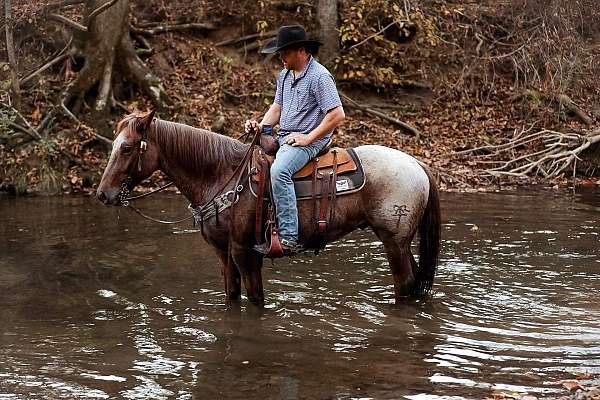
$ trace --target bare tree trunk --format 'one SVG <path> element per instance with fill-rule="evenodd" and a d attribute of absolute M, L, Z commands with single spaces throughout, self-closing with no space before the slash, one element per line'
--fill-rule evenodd
<path fill-rule="evenodd" d="M 82 47 L 80 51 L 85 59 L 84 66 L 75 80 L 68 85 L 62 96 L 62 102 L 68 107 L 72 101 L 76 101 L 82 99 L 90 89 L 100 82 L 99 94 L 96 100 L 95 109 L 99 111 L 105 109 L 112 84 L 112 74 L 115 49 L 124 33 L 126 26 L 126 20 L 128 12 L 128 0 L 122 0 L 117 2 L 110 8 L 90 21 L 87 32 L 75 34 L 80 36 L 79 41 Z M 86 18 L 105 1 L 101 0 L 86 0 Z"/>
<path fill-rule="evenodd" d="M 321 62 L 327 65 L 331 64 L 339 52 L 338 23 L 338 19 L 337 0 L 317 0 L 317 9 L 318 35 L 323 44 L 320 50 L 320 54 L 319 58 Z"/>
<path fill-rule="evenodd" d="M 17 74 L 18 66 L 14 49 L 13 34 L 12 30 L 13 26 L 11 4 L 11 0 L 5 0 L 5 20 L 6 42 L 7 53 L 9 62 L 12 90 L 12 101 L 15 109 L 20 110 L 20 93 L 19 80 Z"/>
<path fill-rule="evenodd" d="M 97 88 L 94 106 L 94 110 L 100 112 L 104 111 L 112 105 L 114 81 L 116 77 L 127 77 L 140 88 L 151 100 L 157 108 L 161 108 L 170 101 L 159 80 L 139 58 L 136 53 L 129 34 L 128 14 L 129 10 L 129 0 L 86 0 L 84 20 L 87 21 L 87 32 L 75 32 L 78 37 L 81 49 L 79 51 L 85 60 L 84 66 L 74 81 L 69 84 L 62 94 L 61 98 L 62 104 L 68 107 L 81 101 L 93 89 Z"/>

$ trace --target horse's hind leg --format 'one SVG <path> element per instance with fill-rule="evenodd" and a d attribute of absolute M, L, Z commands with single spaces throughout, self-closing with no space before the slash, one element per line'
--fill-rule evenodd
<path fill-rule="evenodd" d="M 415 282 L 413 272 L 413 268 L 416 262 L 411 252 L 410 245 L 412 238 L 408 239 L 397 239 L 395 234 L 384 232 L 375 232 L 383 243 L 389 263 L 393 278 L 395 299 L 397 303 L 403 298 L 411 295 Z"/>
<path fill-rule="evenodd" d="M 221 262 L 222 266 L 222 273 L 224 280 L 225 288 L 225 292 L 228 300 L 239 301 L 241 293 L 241 283 L 240 274 L 237 267 L 233 261 L 234 260 L 229 258 L 227 252 L 219 250 L 217 250 L 217 254 Z"/>

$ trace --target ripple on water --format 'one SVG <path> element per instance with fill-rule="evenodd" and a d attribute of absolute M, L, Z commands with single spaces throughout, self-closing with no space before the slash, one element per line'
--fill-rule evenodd
<path fill-rule="evenodd" d="M 318 258 L 303 257 L 264 264 L 263 273 L 266 292 L 265 310 L 259 313 L 244 301 L 239 305 L 226 305 L 217 260 L 209 247 L 198 244 L 197 232 L 185 229 L 166 232 L 161 228 L 144 225 L 144 235 L 124 229 L 140 222 L 123 215 L 116 223 L 105 208 L 84 212 L 79 229 L 71 220 L 68 229 L 56 227 L 74 207 L 19 223 L 20 230 L 6 228 L 11 240 L 26 248 L 33 259 L 23 259 L 24 273 L 13 293 L 30 290 L 33 294 L 19 299 L 14 304 L 56 303 L 59 317 L 52 321 L 43 313 L 29 315 L 16 306 L 8 311 L 0 356 L 2 391 L 15 398 L 124 398 L 129 399 L 254 398 L 375 398 L 448 399 L 490 397 L 495 390 L 556 396 L 561 388 L 555 383 L 570 376 L 568 372 L 600 372 L 600 307 L 593 296 L 600 291 L 597 212 L 568 206 L 573 200 L 552 196 L 486 196 L 444 195 L 444 243 L 433 295 L 428 300 L 393 304 L 393 285 L 385 252 L 372 232 L 358 232 L 328 247 Z M 1 272 L 17 268 L 11 264 L 22 256 L 5 246 Z M 158 198 L 157 210 L 168 209 Z M 87 244 L 83 246 L 68 247 L 70 242 Z M 85 316 L 71 317 L 76 310 Z M 37 291 L 51 293 L 46 298 Z"/>

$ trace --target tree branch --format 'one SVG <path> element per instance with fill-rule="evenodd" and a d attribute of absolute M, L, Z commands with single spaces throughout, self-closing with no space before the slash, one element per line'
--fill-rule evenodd
<path fill-rule="evenodd" d="M 37 139 L 41 139 L 41 136 L 37 131 L 21 113 L 14 107 L 8 104 L 4 103 L 0 103 L 1 106 L 12 110 L 23 122 L 26 126 L 29 131 L 25 133 L 27 133 Z"/>
<path fill-rule="evenodd" d="M 69 6 L 78 5 L 84 3 L 85 0 L 65 0 L 60 2 L 56 3 L 49 4 L 45 7 L 46 11 L 52 11 L 60 9 Z"/>
<path fill-rule="evenodd" d="M 398 22 L 396 21 L 394 21 L 392 22 L 383 28 L 379 31 L 371 35 L 365 39 L 360 42 L 349 47 L 348 50 L 350 50 L 363 44 L 369 40 L 379 35 L 392 26 Z"/>
<path fill-rule="evenodd" d="M 66 115 L 70 118 L 76 123 L 79 125 L 77 126 L 81 126 L 88 127 L 80 121 L 77 117 L 76 118 L 61 100 L 60 105 L 60 106 L 64 113 Z M 112 147 L 112 140 L 109 139 L 97 133 L 92 129 L 90 128 L 96 138 Z"/>
<path fill-rule="evenodd" d="M 39 141 L 40 137 L 36 136 L 36 134 L 28 128 L 14 122 L 9 122 L 8 126 L 16 130 L 26 134 L 32 138 Z"/>
<path fill-rule="evenodd" d="M 86 24 L 89 30 L 90 23 L 100 14 L 105 11 L 119 1 L 120 0 L 111 0 L 106 3 L 100 6 L 94 10 L 87 16 L 86 20 Z"/>
<path fill-rule="evenodd" d="M 175 31 L 194 30 L 215 30 L 216 28 L 213 24 L 207 23 L 184 23 L 186 24 L 166 25 L 158 26 L 154 28 L 149 29 L 145 29 L 132 26 L 131 27 L 132 32 L 142 35 L 154 35 L 162 33 Z"/>
<path fill-rule="evenodd" d="M 560 111 L 563 108 L 573 115 L 582 122 L 588 126 L 593 124 L 592 118 L 578 106 L 575 103 L 570 97 L 564 94 L 543 93 L 535 90 L 527 90 L 516 96 L 517 99 L 523 97 L 531 100 L 540 99 L 544 99 L 557 105 Z"/>
<path fill-rule="evenodd" d="M 217 47 L 235 44 L 246 41 L 256 39 L 269 38 L 275 36 L 277 32 L 276 30 L 271 30 L 273 31 L 263 32 L 243 36 L 237 38 L 225 40 L 215 44 Z"/>
<path fill-rule="evenodd" d="M 592 120 L 587 113 L 584 112 L 581 108 L 577 106 L 571 98 L 566 95 L 562 94 L 554 97 L 554 99 L 561 107 L 565 107 L 568 111 L 575 115 L 579 120 L 587 125 L 592 125 L 593 121 Z"/>
<path fill-rule="evenodd" d="M 383 113 L 372 109 L 364 105 L 358 103 L 343 93 L 339 92 L 342 98 L 350 107 L 356 108 L 378 117 L 395 124 L 401 127 L 404 131 L 413 135 L 419 140 L 422 135 L 422 133 L 415 127 L 409 124 L 387 115 Z"/>
<path fill-rule="evenodd" d="M 25 84 L 36 76 L 60 62 L 69 57 L 69 56 L 68 52 L 67 54 L 61 54 L 56 57 L 39 68 L 35 71 L 20 80 L 20 84 L 23 85 Z"/>
<path fill-rule="evenodd" d="M 314 8 L 316 6 L 307 0 L 307 2 L 295 0 L 290 1 L 288 0 L 270 0 L 270 6 L 278 9 L 287 10 L 294 10 L 302 6 L 306 7 L 310 9 Z"/>
<path fill-rule="evenodd" d="M 88 32 L 88 28 L 59 14 L 51 13 L 49 16 L 49 18 L 62 23 L 72 28 L 82 32 Z"/>
<path fill-rule="evenodd" d="M 586 135 L 575 133 L 565 133 L 548 130 L 543 130 L 523 136 L 518 136 L 501 145 L 482 146 L 468 151 L 483 149 L 492 152 L 484 157 L 494 157 L 494 160 L 477 161 L 478 164 L 501 164 L 496 167 L 483 170 L 486 175 L 499 176 L 503 175 L 516 177 L 525 176 L 529 174 L 540 174 L 547 178 L 557 177 L 571 165 L 575 168 L 575 164 L 582 152 L 594 144 L 600 142 L 600 131 L 595 131 Z M 516 149 L 532 142 L 538 142 L 537 148 L 516 156 Z M 509 154 L 507 159 L 503 157 L 504 154 Z M 454 154 L 465 154 L 466 151 Z"/>
<path fill-rule="evenodd" d="M 32 127 L 30 123 L 20 114 L 12 108 L 23 121 L 25 123 L 26 127 L 13 122 L 9 123 L 9 126 L 22 132 L 30 136 L 33 140 L 38 141 L 42 139 L 42 137 L 36 129 Z M 66 149 L 59 148 L 58 151 L 68 158 L 71 161 L 81 166 L 83 169 L 87 170 L 91 169 L 83 161 L 78 159 L 78 157 Z M 26 140 L 28 141 L 23 141 L 14 146 L 15 147 L 21 146 L 29 142 L 31 140 Z M 4 106 L 8 105 L 2 104 Z"/>

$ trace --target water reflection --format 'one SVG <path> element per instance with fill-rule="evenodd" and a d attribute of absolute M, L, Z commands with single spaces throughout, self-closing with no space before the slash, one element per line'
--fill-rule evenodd
<path fill-rule="evenodd" d="M 591 294 L 600 291 L 599 227 L 599 193 L 574 196 L 548 192 L 492 195 L 447 193 L 443 199 L 445 215 L 443 254 L 432 300 L 393 305 L 393 286 L 381 245 L 370 233 L 359 232 L 330 247 L 318 259 L 302 258 L 265 264 L 266 307 L 261 312 L 243 302 L 235 307 L 226 304 L 216 257 L 189 226 L 166 228 L 140 219 L 124 210 L 103 207 L 86 198 L 0 200 L 3 222 L 0 226 L 0 322 L 0 385 L 3 395 L 27 399 L 64 398 L 190 399 L 195 398 L 390 398 L 483 397 L 498 389 L 555 397 L 569 371 L 600 372 L 600 307 Z M 143 203 L 151 214 L 180 215 L 186 203 L 178 197 L 165 196 Z"/>

